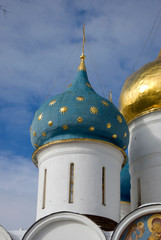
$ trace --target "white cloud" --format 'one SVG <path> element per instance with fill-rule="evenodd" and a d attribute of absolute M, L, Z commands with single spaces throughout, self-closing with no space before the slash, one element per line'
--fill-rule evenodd
<path fill-rule="evenodd" d="M 36 215 L 36 209 L 37 187 L 38 169 L 27 159 L 21 156 L 13 155 L 13 153 L 9 151 L 1 151 L 0 154 L 0 214 L 0 224 L 8 229 L 19 229 L 20 227 L 27 228 L 35 221 Z"/>

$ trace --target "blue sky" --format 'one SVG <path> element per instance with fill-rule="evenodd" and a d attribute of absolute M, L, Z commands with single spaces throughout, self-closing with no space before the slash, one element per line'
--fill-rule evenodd
<path fill-rule="evenodd" d="M 0 17 L 0 135 L 0 224 L 9 229 L 28 228 L 35 220 L 36 210 L 37 182 L 38 172 L 36 168 L 32 163 L 31 158 L 34 149 L 31 145 L 30 140 L 29 129 L 35 112 L 48 97 L 64 91 L 66 87 L 73 79 L 76 73 L 79 62 L 79 57 L 81 53 L 82 35 L 82 27 L 85 22 L 86 26 L 86 36 L 87 44 L 85 48 L 86 59 L 86 63 L 89 80 L 94 89 L 102 96 L 108 97 L 108 94 L 112 89 L 114 105 L 118 106 L 119 95 L 125 79 L 132 73 L 132 70 L 149 34 L 161 6 L 160 0 L 87 0 L 76 1 L 72 0 L 0 0 L 1 5 L 7 6 L 8 13 L 5 18 L 1 12 Z M 144 64 L 156 58 L 161 46 L 160 38 L 161 34 L 161 16 L 159 16 L 144 51 L 138 61 L 135 70 Z M 99 80 L 101 83 L 102 88 L 100 87 Z"/>

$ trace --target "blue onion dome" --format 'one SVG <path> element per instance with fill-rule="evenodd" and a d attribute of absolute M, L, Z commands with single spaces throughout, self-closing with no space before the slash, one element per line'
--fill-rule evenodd
<path fill-rule="evenodd" d="M 38 148 L 48 143 L 52 143 L 60 141 L 73 140 L 98 140 L 106 142 L 113 144 L 117 146 L 123 150 L 125 150 L 128 144 L 129 138 L 129 133 L 127 125 L 125 119 L 119 111 L 112 102 L 102 97 L 97 94 L 89 83 L 84 61 L 85 57 L 83 52 L 81 56 L 81 61 L 75 78 L 71 85 L 67 89 L 64 93 L 57 95 L 53 97 L 42 105 L 36 113 L 33 120 L 31 127 L 31 141 L 34 148 Z"/>
<path fill-rule="evenodd" d="M 130 202 L 130 190 L 131 186 L 130 181 L 129 166 L 129 162 L 127 161 L 126 165 L 124 167 L 121 171 L 121 201 L 126 202 Z"/>

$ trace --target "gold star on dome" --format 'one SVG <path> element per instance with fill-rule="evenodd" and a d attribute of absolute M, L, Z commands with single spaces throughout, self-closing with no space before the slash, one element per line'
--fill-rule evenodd
<path fill-rule="evenodd" d="M 42 120 L 43 117 L 43 113 L 41 113 L 38 117 L 38 121 Z"/>
<path fill-rule="evenodd" d="M 117 119 L 121 124 L 122 122 L 122 120 L 121 116 L 117 115 Z"/>
<path fill-rule="evenodd" d="M 112 137 L 114 139 L 118 138 L 117 137 L 117 134 L 113 134 Z"/>
<path fill-rule="evenodd" d="M 36 136 L 36 132 L 34 130 L 33 132 L 33 136 L 35 137 Z"/>
<path fill-rule="evenodd" d="M 63 114 L 68 111 L 68 107 L 64 106 L 62 107 L 61 107 L 59 112 L 63 113 Z"/>
<path fill-rule="evenodd" d="M 69 88 L 72 84 L 73 83 L 69 84 L 67 88 Z"/>
<path fill-rule="evenodd" d="M 42 134 L 45 138 L 46 137 L 46 133 L 44 132 L 42 132 Z"/>
<path fill-rule="evenodd" d="M 63 130 L 68 130 L 68 125 L 64 125 L 62 126 Z"/>
<path fill-rule="evenodd" d="M 98 108 L 97 108 L 93 106 L 89 108 L 91 109 L 90 110 L 91 114 L 97 114 L 98 112 Z"/>
<path fill-rule="evenodd" d="M 124 136 L 125 139 L 127 137 L 127 133 L 125 131 Z"/>
<path fill-rule="evenodd" d="M 79 96 L 75 98 L 77 99 L 75 100 L 80 101 L 84 101 L 84 97 L 80 96 Z"/>
<path fill-rule="evenodd" d="M 90 84 L 88 83 L 85 84 L 90 88 L 92 88 Z"/>
<path fill-rule="evenodd" d="M 107 123 L 106 126 L 108 129 L 111 128 L 111 123 Z"/>
<path fill-rule="evenodd" d="M 108 102 L 107 102 L 103 100 L 104 101 L 101 101 L 103 105 L 108 106 L 109 106 Z"/>
<path fill-rule="evenodd" d="M 49 106 L 51 106 L 55 104 L 56 103 L 56 99 L 55 99 L 51 101 L 50 100 Z"/>
<path fill-rule="evenodd" d="M 126 148 L 126 146 L 124 146 L 123 149 L 124 151 Z"/>
<path fill-rule="evenodd" d="M 90 128 L 89 126 L 89 131 L 94 131 L 95 129 L 95 127 L 91 126 Z"/>
<path fill-rule="evenodd" d="M 77 123 L 78 121 L 79 123 L 83 122 L 83 118 L 82 117 L 78 117 L 77 119 Z"/>
<path fill-rule="evenodd" d="M 53 122 L 52 121 L 48 121 L 48 126 L 52 126 L 53 124 Z"/>
<path fill-rule="evenodd" d="M 34 145 L 37 149 L 39 147 L 38 144 L 34 144 Z"/>

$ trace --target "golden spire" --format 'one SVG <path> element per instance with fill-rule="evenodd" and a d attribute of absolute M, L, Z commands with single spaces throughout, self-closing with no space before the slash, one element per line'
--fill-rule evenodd
<path fill-rule="evenodd" d="M 108 94 L 108 96 L 111 103 L 112 101 L 112 91 L 110 89 L 110 94 Z"/>
<path fill-rule="evenodd" d="M 82 70 L 85 71 L 86 71 L 85 63 L 84 62 L 85 58 L 84 51 L 84 45 L 86 41 L 85 36 L 85 25 L 84 23 L 83 30 L 83 36 L 82 51 L 82 55 L 80 57 L 81 61 L 79 67 L 78 66 L 78 71 Z"/>

